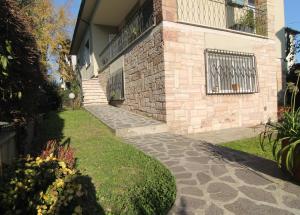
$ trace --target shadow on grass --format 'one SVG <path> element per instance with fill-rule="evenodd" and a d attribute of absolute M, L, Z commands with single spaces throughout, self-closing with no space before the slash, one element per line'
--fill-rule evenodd
<path fill-rule="evenodd" d="M 57 205 L 53 206 L 56 207 L 56 206 L 60 207 L 59 214 L 64 215 L 68 215 L 73 213 L 76 209 L 76 207 L 80 206 L 82 214 L 91 215 L 100 215 L 105 214 L 104 210 L 103 209 L 99 204 L 97 200 L 95 187 L 93 183 L 92 184 L 92 180 L 89 176 L 85 176 L 79 175 L 81 176 L 77 176 L 70 181 L 70 183 L 74 184 L 78 184 L 83 185 L 81 189 L 83 193 L 80 197 L 76 196 L 78 194 L 75 194 L 75 196 L 71 204 L 66 207 L 61 206 Z M 57 198 L 59 199 L 67 195 L 69 191 L 67 187 L 59 194 L 61 195 Z"/>

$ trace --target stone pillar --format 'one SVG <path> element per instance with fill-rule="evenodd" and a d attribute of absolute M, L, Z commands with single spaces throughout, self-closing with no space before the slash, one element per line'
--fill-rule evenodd
<path fill-rule="evenodd" d="M 158 24 L 162 21 L 166 21 L 177 22 L 177 0 L 154 0 L 154 15 L 156 19 L 157 24 Z"/>

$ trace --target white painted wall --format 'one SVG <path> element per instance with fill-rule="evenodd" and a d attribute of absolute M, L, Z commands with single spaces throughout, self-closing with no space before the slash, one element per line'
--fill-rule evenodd
<path fill-rule="evenodd" d="M 93 49 L 92 49 L 93 67 L 94 72 L 95 76 L 97 76 L 99 71 L 100 60 L 99 56 L 108 43 L 109 39 L 109 34 L 116 32 L 117 29 L 115 28 L 104 26 L 97 25 L 93 24 L 91 27 L 92 41 L 93 45 L 92 46 Z"/>
<path fill-rule="evenodd" d="M 79 66 L 82 79 L 83 80 L 87 80 L 91 78 L 91 77 L 95 75 L 94 72 L 94 65 L 93 67 L 94 62 L 92 56 L 93 51 L 93 47 L 91 33 L 91 29 L 92 28 L 88 27 L 84 37 L 82 41 L 81 42 L 79 50 L 77 56 L 77 63 Z M 89 54 L 90 64 L 87 63 L 85 59 L 85 45 L 87 42 L 88 40 L 90 44 L 89 46 L 90 46 Z"/>

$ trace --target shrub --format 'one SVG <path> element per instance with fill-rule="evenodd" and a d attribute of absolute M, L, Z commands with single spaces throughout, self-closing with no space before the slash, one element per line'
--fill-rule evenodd
<path fill-rule="evenodd" d="M 285 107 L 287 111 L 283 113 L 283 117 L 281 118 L 279 122 L 270 122 L 266 124 L 265 131 L 261 135 L 260 139 L 262 149 L 264 150 L 265 140 L 268 140 L 272 147 L 272 151 L 274 158 L 277 162 L 280 168 L 283 168 L 283 170 L 287 170 L 290 174 L 294 175 L 300 181 L 300 108 L 296 109 L 296 99 L 299 92 L 299 88 L 298 88 L 300 81 L 300 72 L 297 73 L 298 76 L 296 84 L 294 83 L 288 83 L 287 90 L 285 94 L 286 96 L 288 91 L 292 94 L 290 103 L 290 107 Z"/>
<path fill-rule="evenodd" d="M 45 159 L 50 156 L 52 155 L 56 158 L 61 161 L 64 161 L 69 168 L 74 168 L 76 160 L 75 157 L 73 148 L 71 148 L 69 144 L 60 144 L 58 141 L 54 140 L 50 140 L 47 144 L 45 150 L 42 151 L 41 158 Z"/>
<path fill-rule="evenodd" d="M 96 198 L 91 195 L 94 191 L 91 181 L 87 181 L 85 176 L 82 176 L 78 171 L 68 168 L 63 161 L 58 161 L 54 156 L 50 156 L 43 159 L 39 157 L 35 159 L 28 157 L 25 159 L 20 159 L 12 169 L 6 171 L 0 187 L 0 214 L 54 214 L 95 214 L 99 209 L 96 202 Z"/>

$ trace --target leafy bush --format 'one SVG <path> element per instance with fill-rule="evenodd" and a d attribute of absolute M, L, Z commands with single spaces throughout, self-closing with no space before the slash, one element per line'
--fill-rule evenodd
<path fill-rule="evenodd" d="M 60 144 L 58 141 L 54 140 L 50 140 L 52 141 L 48 141 L 48 142 L 45 149 L 42 153 L 41 156 L 42 159 L 46 159 L 48 157 L 52 155 L 56 158 L 61 161 L 64 161 L 69 168 L 74 168 L 76 160 L 75 157 L 73 148 L 71 148 L 69 144 Z"/>
<path fill-rule="evenodd" d="M 90 180 L 87 181 L 85 177 L 81 175 L 78 171 L 68 168 L 63 161 L 58 161 L 54 156 L 50 156 L 44 159 L 38 157 L 35 159 L 29 157 L 19 160 L 13 168 L 6 171 L 0 187 L 0 213 L 5 215 L 12 214 L 85 214 L 94 214 L 99 212 L 99 207 L 97 206 L 96 199 L 92 194 L 95 192 Z"/>
<path fill-rule="evenodd" d="M 296 98 L 299 91 L 298 87 L 300 79 L 300 72 L 297 72 L 298 78 L 296 84 L 292 83 L 288 83 L 286 94 L 289 90 L 292 94 L 290 107 L 286 107 L 286 111 L 283 115 L 279 122 L 270 122 L 266 124 L 265 131 L 261 135 L 261 147 L 264 151 L 265 147 L 265 140 L 269 140 L 267 142 L 271 144 L 274 158 L 280 167 L 287 170 L 290 174 L 294 175 L 298 175 L 300 180 L 300 172 L 298 172 L 300 167 L 300 108 L 296 109 Z"/>

